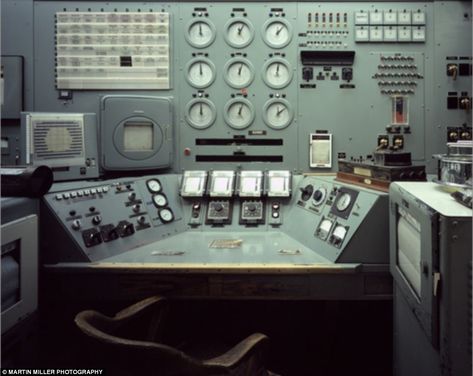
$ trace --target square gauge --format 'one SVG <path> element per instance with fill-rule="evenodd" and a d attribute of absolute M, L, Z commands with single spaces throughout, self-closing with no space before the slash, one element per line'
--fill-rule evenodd
<path fill-rule="evenodd" d="M 425 12 L 418 10 L 420 11 L 413 12 L 412 15 L 412 24 L 419 25 L 424 25 L 426 22 Z"/>
<path fill-rule="evenodd" d="M 398 28 L 398 41 L 401 42 L 410 42 L 412 39 L 412 28 L 407 26 L 403 26 Z"/>
<path fill-rule="evenodd" d="M 181 186 L 180 193 L 182 197 L 202 197 L 205 193 L 206 186 L 207 180 L 207 171 L 185 171 L 183 175 Z"/>
<path fill-rule="evenodd" d="M 370 36 L 370 42 L 382 42 L 383 40 L 383 29 L 382 27 L 374 26 L 370 26 L 369 32 Z"/>
<path fill-rule="evenodd" d="M 384 12 L 384 25 L 396 25 L 397 23 L 397 12 L 395 11 L 390 10 Z"/>
<path fill-rule="evenodd" d="M 355 41 L 358 42 L 365 42 L 369 41 L 369 28 L 367 27 L 359 26 L 355 28 Z"/>
<path fill-rule="evenodd" d="M 359 11 L 361 12 L 355 12 L 355 24 L 358 25 L 368 25 L 369 23 L 369 14 L 366 12 Z"/>
<path fill-rule="evenodd" d="M 403 25 L 410 25 L 411 23 L 411 11 L 409 10 L 398 11 L 398 24 Z"/>
<path fill-rule="evenodd" d="M 425 42 L 426 38 L 425 26 L 420 26 L 418 27 L 413 27 L 412 30 L 412 41 L 417 42 Z"/>
<path fill-rule="evenodd" d="M 383 37 L 385 42 L 396 42 L 398 38 L 397 37 L 397 27 L 395 26 L 385 26 L 383 32 Z"/>
<path fill-rule="evenodd" d="M 267 193 L 268 197 L 290 197 L 292 188 L 292 175 L 290 171 L 268 171 L 266 174 L 265 184 L 266 183 L 265 189 Z"/>
<path fill-rule="evenodd" d="M 234 171 L 212 171 L 210 174 L 210 186 L 209 195 L 212 197 L 231 197 L 233 194 L 234 185 L 235 173 Z"/>
<path fill-rule="evenodd" d="M 371 25 L 379 25 L 383 24 L 383 13 L 376 10 L 370 12 L 369 21 Z"/>
<path fill-rule="evenodd" d="M 240 197 L 260 197 L 263 187 L 263 171 L 242 171 L 238 173 L 238 191 Z"/>

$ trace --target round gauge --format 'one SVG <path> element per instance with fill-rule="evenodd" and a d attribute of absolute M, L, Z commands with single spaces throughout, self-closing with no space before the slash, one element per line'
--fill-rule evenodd
<path fill-rule="evenodd" d="M 242 129 L 246 128 L 251 125 L 254 119 L 255 115 L 254 107 L 249 100 L 242 98 L 236 98 L 231 100 L 225 105 L 224 112 L 224 118 L 227 124 L 231 127 L 235 129 Z"/>
<path fill-rule="evenodd" d="M 157 194 L 152 197 L 154 205 L 157 207 L 162 207 L 166 206 L 168 202 L 166 196 L 163 194 Z"/>
<path fill-rule="evenodd" d="M 271 99 L 264 105 L 263 110 L 263 119 L 266 124 L 271 128 L 276 129 L 283 129 L 290 125 L 294 116 L 292 107 L 289 102 L 283 99 Z"/>
<path fill-rule="evenodd" d="M 285 87 L 291 82 L 293 74 L 292 68 L 287 60 L 280 58 L 272 58 L 263 65 L 263 69 L 262 73 L 264 82 L 270 87 L 276 89 L 280 89 Z"/>
<path fill-rule="evenodd" d="M 196 48 L 204 48 L 212 44 L 215 39 L 216 34 L 215 27 L 210 21 L 206 20 L 192 20 L 188 25 L 186 34 L 185 35 L 187 42 L 191 45 Z"/>
<path fill-rule="evenodd" d="M 232 18 L 225 26 L 226 31 L 224 36 L 227 43 L 231 46 L 235 48 L 242 48 L 248 46 L 252 41 L 254 37 L 254 29 L 251 23 L 247 20 L 243 18 Z"/>
<path fill-rule="evenodd" d="M 215 122 L 216 116 L 216 109 L 214 104 L 210 100 L 202 98 L 192 99 L 186 106 L 185 113 L 186 122 L 194 128 L 199 129 L 205 129 L 211 126 Z"/>
<path fill-rule="evenodd" d="M 322 204 L 326 196 L 327 190 L 323 187 L 316 189 L 313 195 L 313 202 L 315 206 Z"/>
<path fill-rule="evenodd" d="M 263 38 L 265 43 L 269 46 L 273 48 L 282 48 L 289 44 L 292 38 L 292 28 L 289 22 L 284 19 L 273 19 L 265 22 L 263 26 Z"/>
<path fill-rule="evenodd" d="M 228 85 L 234 88 L 238 89 L 248 87 L 254 79 L 254 70 L 253 66 L 249 60 L 242 58 L 233 58 L 227 62 L 224 68 L 225 73 L 224 78 Z"/>
<path fill-rule="evenodd" d="M 186 79 L 190 85 L 196 88 L 205 88 L 211 85 L 215 79 L 215 66 L 209 59 L 205 58 L 195 58 L 188 63 L 186 67 Z"/>
<path fill-rule="evenodd" d="M 158 214 L 160 218 L 163 223 L 168 223 L 174 220 L 174 215 L 170 208 L 163 208 L 158 211 Z"/>
<path fill-rule="evenodd" d="M 156 179 L 151 179 L 146 182 L 146 183 L 148 190 L 152 193 L 157 193 L 161 191 L 162 187 L 160 182 Z"/>
<path fill-rule="evenodd" d="M 336 203 L 336 207 L 338 211 L 345 211 L 349 206 L 351 202 L 351 196 L 349 193 L 343 192 L 338 198 Z"/>

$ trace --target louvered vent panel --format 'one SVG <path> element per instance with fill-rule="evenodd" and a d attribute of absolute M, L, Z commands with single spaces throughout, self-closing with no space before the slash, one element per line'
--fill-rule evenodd
<path fill-rule="evenodd" d="M 81 123 L 74 121 L 41 121 L 35 123 L 34 127 L 33 140 L 34 153 L 37 159 L 54 159 L 67 158 L 82 157 L 83 153 L 83 129 Z"/>

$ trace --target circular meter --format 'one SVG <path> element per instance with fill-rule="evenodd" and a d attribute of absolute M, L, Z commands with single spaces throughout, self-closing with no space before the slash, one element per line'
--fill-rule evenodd
<path fill-rule="evenodd" d="M 215 39 L 216 34 L 215 27 L 210 21 L 206 20 L 193 20 L 188 24 L 187 31 L 185 37 L 189 44 L 196 48 L 204 48 L 212 44 Z"/>
<path fill-rule="evenodd" d="M 161 191 L 162 187 L 160 182 L 156 179 L 151 179 L 146 182 L 146 183 L 148 190 L 152 193 L 157 193 Z"/>
<path fill-rule="evenodd" d="M 293 74 L 292 69 L 290 63 L 286 60 L 282 58 L 272 58 L 267 61 L 263 66 L 262 77 L 265 83 L 270 87 L 276 89 L 280 89 L 285 87 L 291 82 Z"/>
<path fill-rule="evenodd" d="M 263 110 L 263 120 L 269 127 L 277 130 L 286 128 L 292 121 L 294 113 L 292 107 L 288 101 L 284 99 L 271 99 L 264 105 Z"/>
<path fill-rule="evenodd" d="M 284 19 L 273 19 L 265 22 L 262 32 L 264 41 L 269 47 L 276 48 L 282 48 L 289 44 L 292 38 L 292 28 L 289 22 Z"/>
<path fill-rule="evenodd" d="M 195 58 L 188 63 L 186 67 L 186 79 L 190 85 L 196 88 L 205 88 L 211 85 L 215 79 L 215 66 L 209 59 L 205 58 Z"/>
<path fill-rule="evenodd" d="M 162 207 L 166 206 L 168 202 L 166 196 L 163 194 L 157 194 L 152 197 L 154 205 L 157 207 Z"/>
<path fill-rule="evenodd" d="M 231 46 L 235 48 L 242 48 L 248 46 L 252 41 L 254 37 L 254 29 L 252 24 L 247 20 L 243 18 L 234 18 L 229 21 L 225 26 L 225 32 L 224 36 L 227 43 Z"/>
<path fill-rule="evenodd" d="M 214 104 L 210 100 L 202 98 L 191 100 L 186 106 L 185 113 L 185 117 L 188 124 L 197 129 L 205 129 L 211 126 L 215 122 L 216 116 L 216 109 Z"/>
<path fill-rule="evenodd" d="M 168 223 L 172 221 L 173 221 L 174 217 L 173 212 L 168 208 L 164 208 L 160 210 L 159 209 L 158 214 L 160 218 L 163 223 Z"/>
<path fill-rule="evenodd" d="M 224 78 L 228 85 L 232 87 L 237 89 L 244 88 L 250 85 L 254 78 L 254 69 L 250 61 L 246 59 L 242 58 L 233 58 L 227 62 L 224 68 L 225 73 Z"/>
<path fill-rule="evenodd" d="M 345 192 L 341 194 L 337 200 L 336 205 L 337 210 L 341 212 L 346 210 L 350 205 L 351 201 L 351 195 L 348 193 Z"/>
<path fill-rule="evenodd" d="M 225 105 L 224 112 L 224 118 L 226 123 L 231 127 L 235 129 L 242 129 L 246 128 L 251 125 L 255 117 L 255 113 L 254 108 L 250 101 L 246 99 L 242 98 L 236 98 L 231 100 Z"/>

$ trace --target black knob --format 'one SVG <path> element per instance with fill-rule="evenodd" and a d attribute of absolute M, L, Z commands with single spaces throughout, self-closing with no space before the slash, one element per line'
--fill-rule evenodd
<path fill-rule="evenodd" d="M 305 187 L 300 189 L 302 194 L 301 195 L 301 199 L 305 201 L 306 201 L 312 196 L 313 192 L 313 187 L 312 185 L 308 185 Z"/>
<path fill-rule="evenodd" d="M 69 213 L 70 216 L 72 217 L 76 215 L 76 211 L 75 210 L 71 210 Z"/>
<path fill-rule="evenodd" d="M 221 203 L 217 203 L 214 205 L 214 209 L 218 212 L 222 211 L 223 209 L 223 205 Z"/>
<path fill-rule="evenodd" d="M 95 225 L 97 225 L 101 223 L 102 219 L 100 215 L 95 215 L 92 219 L 92 223 Z"/>
<path fill-rule="evenodd" d="M 314 192 L 313 198 L 316 202 L 320 201 L 323 197 L 323 192 L 318 189 Z"/>
<path fill-rule="evenodd" d="M 247 207 L 249 211 L 254 212 L 256 209 L 256 205 L 253 203 L 249 203 Z"/>

